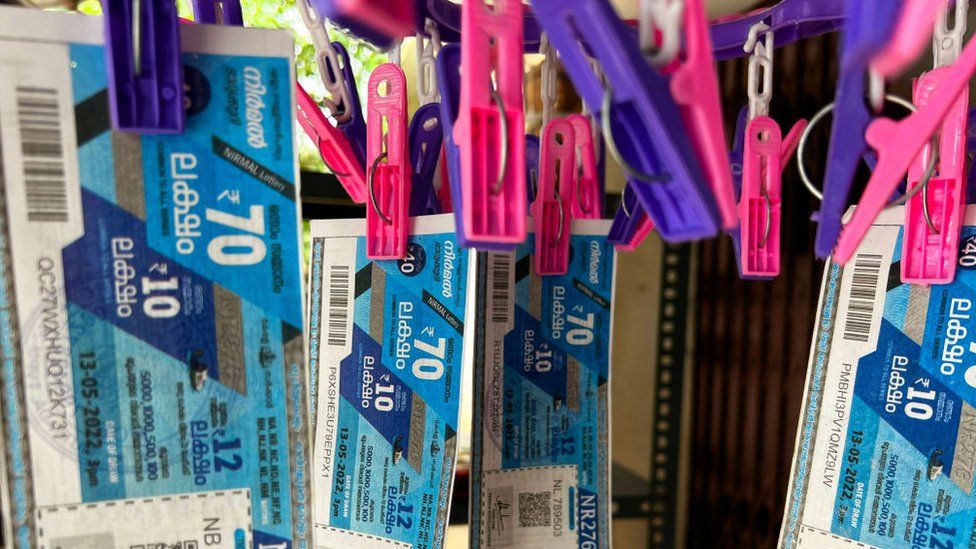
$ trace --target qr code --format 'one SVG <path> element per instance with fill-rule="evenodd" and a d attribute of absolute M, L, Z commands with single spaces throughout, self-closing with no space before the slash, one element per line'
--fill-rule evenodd
<path fill-rule="evenodd" d="M 528 492 L 518 493 L 519 527 L 535 527 L 550 526 L 551 515 L 550 492 L 548 491 L 530 493 Z"/>

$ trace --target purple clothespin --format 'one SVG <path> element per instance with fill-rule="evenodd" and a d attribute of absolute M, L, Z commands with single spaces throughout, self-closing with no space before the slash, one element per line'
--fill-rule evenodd
<path fill-rule="evenodd" d="M 242 9 L 239 0 L 194 0 L 193 9 L 195 22 L 199 24 L 210 24 L 234 26 L 243 26 L 243 22 Z"/>
<path fill-rule="evenodd" d="M 105 15 L 107 65 L 109 77 L 109 103 L 113 128 L 122 131 L 149 134 L 165 134 L 182 133 L 185 122 L 183 84 L 183 73 L 176 3 L 172 0 L 145 0 L 135 3 L 131 0 L 105 0 L 103 4 Z"/>
<path fill-rule="evenodd" d="M 433 182 L 443 140 L 443 128 L 440 122 L 441 114 L 440 104 L 430 103 L 420 107 L 415 113 L 411 121 L 408 132 L 412 187 L 410 201 L 409 216 L 415 216 L 439 213 L 439 205 L 434 194 Z"/>
<path fill-rule="evenodd" d="M 841 47 L 841 69 L 837 84 L 821 207 L 816 217 L 818 224 L 814 253 L 823 259 L 831 254 L 841 230 L 841 218 L 848 204 L 849 192 L 859 163 L 868 147 L 865 138 L 865 132 L 873 117 L 867 106 L 865 78 L 872 57 L 886 42 L 898 17 L 901 0 L 859 0 L 847 2 L 847 23 L 844 30 Z"/>
<path fill-rule="evenodd" d="M 633 251 L 650 233 L 655 226 L 630 188 L 632 183 L 628 182 L 623 189 L 621 196 L 621 203 L 611 225 L 608 236 L 608 241 L 613 244 L 620 251 Z"/>
<path fill-rule="evenodd" d="M 747 54 L 742 47 L 750 30 L 756 23 L 763 22 L 769 25 L 769 32 L 774 33 L 774 42 L 778 48 L 802 39 L 836 31 L 842 26 L 845 15 L 844 10 L 844 0 L 784 0 L 769 8 L 753 13 L 741 18 L 725 21 L 711 25 L 711 35 L 715 60 L 722 60 L 741 57 Z"/>
<path fill-rule="evenodd" d="M 535 201 L 536 193 L 538 188 L 540 164 L 540 137 L 527 133 L 525 143 L 526 181 L 527 201 L 530 205 Z"/>
<path fill-rule="evenodd" d="M 738 112 L 733 140 L 733 146 L 729 153 L 729 160 L 731 168 L 734 189 L 736 194 L 736 199 L 738 202 L 741 191 L 744 156 L 745 136 L 745 132 L 748 119 L 748 107 L 744 106 Z M 736 264 L 739 271 L 740 279 L 742 275 L 739 258 L 741 253 L 741 241 L 739 228 L 737 227 L 728 232 L 732 240 L 734 252 L 737 259 Z"/>
<path fill-rule="evenodd" d="M 630 32 L 606 0 L 536 0 L 534 4 L 537 19 L 560 54 L 563 65 L 590 109 L 600 113 L 608 148 L 619 153 L 622 165 L 629 164 L 629 186 L 665 240 L 675 243 L 717 235 L 719 225 L 716 204 L 704 177 L 670 90 L 668 78 L 649 68 Z M 600 64 L 606 77 L 607 86 L 600 81 L 586 56 L 583 44 L 584 40 Z"/>
<path fill-rule="evenodd" d="M 366 122 L 363 112 L 349 55 L 344 46 L 338 42 L 332 42 L 332 45 L 340 59 L 343 81 L 348 91 L 349 103 L 346 107 L 349 112 L 348 119 L 336 125 L 347 138 L 359 163 L 365 167 L 366 149 Z"/>
<path fill-rule="evenodd" d="M 443 130 L 443 143 L 448 170 L 452 211 L 455 217 L 456 237 L 461 247 L 472 247 L 465 237 L 462 207 L 461 163 L 460 152 L 454 137 L 454 127 L 459 111 L 460 87 L 460 68 L 461 52 L 459 44 L 446 44 L 441 49 L 436 60 L 438 89 L 440 93 L 441 123 Z M 477 248 L 504 251 L 513 250 L 513 246 L 487 244 L 479 242 Z"/>

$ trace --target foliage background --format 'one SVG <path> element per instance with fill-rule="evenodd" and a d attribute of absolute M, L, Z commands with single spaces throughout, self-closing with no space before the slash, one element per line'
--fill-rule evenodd
<path fill-rule="evenodd" d="M 295 61 L 298 80 L 312 96 L 319 100 L 327 95 L 317 70 L 314 50 L 309 32 L 305 27 L 294 0 L 241 0 L 245 26 L 284 29 L 290 31 L 295 41 Z M 366 42 L 330 25 L 329 32 L 332 40 L 342 43 L 350 54 L 351 62 L 362 104 L 366 104 L 365 96 L 366 84 L 370 72 L 387 59 L 387 54 L 372 47 Z M 296 123 L 296 132 L 302 136 L 299 149 L 300 163 L 303 170 L 328 171 L 311 141 Z M 102 12 L 99 0 L 82 0 L 78 6 L 78 11 L 99 16 Z M 193 19 L 193 12 L 190 0 L 176 0 L 181 18 Z"/>

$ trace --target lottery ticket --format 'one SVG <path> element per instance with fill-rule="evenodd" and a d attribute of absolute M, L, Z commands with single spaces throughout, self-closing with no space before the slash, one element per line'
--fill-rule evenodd
<path fill-rule="evenodd" d="M 568 273 L 560 276 L 538 276 L 533 269 L 534 236 L 511 253 L 482 252 L 478 257 L 477 309 L 479 313 L 475 345 L 471 547 L 493 548 L 500 547 L 596 548 L 609 546 L 609 396 L 612 305 L 616 255 L 606 236 L 609 222 L 574 219 Z"/>
<path fill-rule="evenodd" d="M 0 172 L 3 212 L 0 230 L 0 335 L 4 460 L 2 501 L 6 542 L 17 547 L 220 547 L 278 549 L 306 546 L 309 540 L 308 443 L 297 172 L 294 150 L 292 41 L 285 32 L 181 25 L 187 127 L 181 135 L 142 135 L 111 132 L 102 18 L 0 7 Z"/>

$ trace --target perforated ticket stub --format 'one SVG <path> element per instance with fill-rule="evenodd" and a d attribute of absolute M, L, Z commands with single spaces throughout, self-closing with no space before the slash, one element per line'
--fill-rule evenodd
<path fill-rule="evenodd" d="M 976 209 L 968 207 L 962 233 L 956 280 L 950 284 L 925 287 L 900 283 L 904 208 L 884 210 L 847 266 L 828 263 L 822 284 L 819 318 L 815 331 L 780 542 L 781 546 L 852 547 L 972 547 L 976 542 L 976 497 L 972 494 L 976 465 L 976 215 Z"/>
<path fill-rule="evenodd" d="M 538 276 L 533 270 L 533 235 L 513 253 L 478 253 L 478 330 L 476 339 L 471 541 L 473 547 L 571 547 L 590 548 L 609 547 L 609 377 L 612 307 L 616 254 L 607 239 L 608 221 L 573 220 L 569 271 L 563 276 Z"/>
<path fill-rule="evenodd" d="M 312 221 L 309 299 L 309 351 L 316 424 L 313 456 L 314 518 L 317 547 L 401 547 L 438 548 L 444 545 L 456 459 L 462 365 L 469 362 L 471 341 L 469 337 L 471 254 L 457 245 L 452 214 L 413 218 L 406 256 L 400 260 L 373 261 L 366 258 L 365 220 Z"/>
<path fill-rule="evenodd" d="M 180 135 L 141 135 L 110 132 L 102 18 L 0 7 L 0 171 L 3 207 L 0 306 L 5 463 L 3 501 L 7 541 L 19 547 L 200 547 L 269 548 L 303 547 L 311 537 L 306 509 L 308 437 L 296 170 L 294 151 L 292 42 L 286 32 L 181 25 L 185 83 L 186 131 Z"/>

